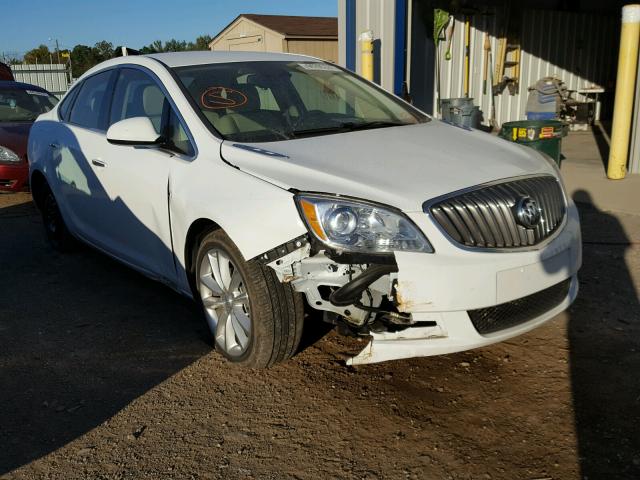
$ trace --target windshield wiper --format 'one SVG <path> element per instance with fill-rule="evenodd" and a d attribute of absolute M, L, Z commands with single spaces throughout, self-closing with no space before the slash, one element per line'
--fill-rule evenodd
<path fill-rule="evenodd" d="M 407 123 L 390 121 L 369 121 L 371 122 L 355 123 L 348 129 L 351 131 L 370 129 L 377 128 L 382 128 L 400 126 L 408 125 Z"/>
<path fill-rule="evenodd" d="M 310 129 L 294 130 L 290 133 L 294 138 L 298 138 L 310 135 L 329 133 L 340 133 L 361 130 L 407 125 L 406 123 L 389 121 L 371 121 L 369 122 L 345 122 L 338 125 Z"/>

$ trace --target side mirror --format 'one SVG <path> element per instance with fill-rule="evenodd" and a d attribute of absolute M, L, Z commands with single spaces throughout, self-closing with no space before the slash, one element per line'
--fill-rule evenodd
<path fill-rule="evenodd" d="M 161 137 L 156 131 L 151 120 L 147 117 L 132 117 L 115 123 L 107 130 L 107 141 L 113 144 L 124 145 L 153 145 L 157 144 L 161 141 Z"/>

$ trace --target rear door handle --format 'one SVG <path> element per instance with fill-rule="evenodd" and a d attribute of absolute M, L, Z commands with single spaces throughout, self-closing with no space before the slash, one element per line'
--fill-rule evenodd
<path fill-rule="evenodd" d="M 91 162 L 94 166 L 98 167 L 102 167 L 102 168 L 106 167 L 106 163 L 101 160 L 97 159 L 92 159 Z"/>

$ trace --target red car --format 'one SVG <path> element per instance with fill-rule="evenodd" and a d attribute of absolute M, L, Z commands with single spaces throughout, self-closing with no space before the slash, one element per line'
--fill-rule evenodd
<path fill-rule="evenodd" d="M 1 62 L 0 63 L 0 80 L 6 80 L 13 81 L 15 80 L 12 71 L 9 66 Z"/>
<path fill-rule="evenodd" d="M 11 81 L 0 81 L 0 191 L 18 191 L 24 189 L 28 182 L 29 166 L 27 156 L 27 144 L 29 132 L 34 121 L 40 114 L 50 111 L 59 100 L 50 93 L 37 86 Z"/>

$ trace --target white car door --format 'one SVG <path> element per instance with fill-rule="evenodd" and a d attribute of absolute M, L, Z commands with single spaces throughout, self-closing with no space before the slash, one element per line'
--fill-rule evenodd
<path fill-rule="evenodd" d="M 52 172 L 56 179 L 53 186 L 59 202 L 71 229 L 82 238 L 109 251 L 109 246 L 103 234 L 100 222 L 96 222 L 96 212 L 102 210 L 107 198 L 99 176 L 100 171 L 95 162 L 105 154 L 108 145 L 105 134 L 110 95 L 110 88 L 114 70 L 108 70 L 92 76 L 84 80 L 72 102 L 72 106 L 68 116 L 58 123 L 51 133 L 49 146 Z"/>
<path fill-rule="evenodd" d="M 165 145 L 149 147 L 110 144 L 100 159 L 99 177 L 109 200 L 99 214 L 100 221 L 104 222 L 103 230 L 115 255 L 149 274 L 174 284 L 176 276 L 172 244 L 169 210 L 170 173 L 175 162 L 186 162 L 193 153 L 190 140 L 184 134 L 181 138 L 188 143 L 179 145 L 180 137 L 175 132 L 183 129 L 177 120 L 173 108 L 155 79 L 149 73 L 137 68 L 122 68 L 115 83 L 110 115 L 109 124 L 128 118 L 144 116 L 151 120 L 158 134 L 169 138 Z M 169 145 L 172 137 L 176 140 L 175 144 Z"/>

